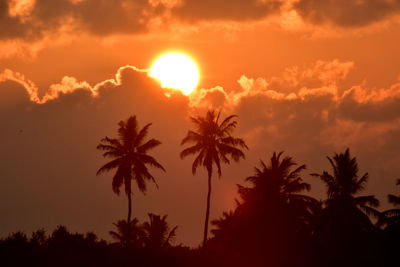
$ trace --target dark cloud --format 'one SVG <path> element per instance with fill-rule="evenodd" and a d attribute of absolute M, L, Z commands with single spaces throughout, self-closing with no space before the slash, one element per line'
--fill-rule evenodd
<path fill-rule="evenodd" d="M 326 0 L 322 1 L 318 0 L 300 0 L 294 4 L 294 9 L 306 20 L 314 24 L 320 24 L 329 23 L 343 27 L 355 27 L 366 26 L 372 23 L 380 21 L 400 12 L 400 0 Z"/>
<path fill-rule="evenodd" d="M 318 25 L 328 23 L 344 27 L 356 27 L 365 26 L 385 19 L 400 12 L 400 0 L 329 0 L 325 1 L 313 0 L 300 0 L 291 6 L 285 0 L 233 0 L 229 1 L 217 0 L 190 0 L 176 1 L 120 0 L 111 1 L 103 0 L 83 0 L 79 1 L 67 0 L 54 1 L 50 0 L 32 0 L 32 4 L 25 8 L 15 8 L 14 1 L 0 0 L 0 40 L 10 40 L 21 39 L 30 41 L 43 39 L 47 35 L 61 32 L 74 33 L 84 32 L 92 35 L 103 36 L 118 34 L 134 34 L 145 33 L 150 30 L 155 21 L 162 22 L 163 27 L 168 24 L 169 20 L 195 23 L 201 21 L 238 21 L 261 20 L 269 15 L 280 14 L 283 9 L 287 11 L 291 9 L 296 10 L 304 20 Z"/>
<path fill-rule="evenodd" d="M 400 82 L 388 89 L 375 92 L 366 93 L 367 90 L 361 87 L 355 87 L 347 90 L 341 101 L 339 106 L 340 116 L 357 121 L 366 121 L 377 122 L 394 121 L 400 119 Z"/>
<path fill-rule="evenodd" d="M 0 39 L 24 39 L 33 40 L 42 38 L 46 34 L 53 33 L 58 31 L 64 27 L 66 31 L 83 32 L 88 32 L 91 34 L 103 36 L 115 34 L 127 34 L 145 32 L 151 19 L 161 14 L 164 9 L 162 5 L 154 6 L 150 4 L 148 0 L 132 0 L 128 1 L 122 0 L 109 1 L 105 0 L 88 0 L 80 1 L 60 0 L 56 1 L 48 0 L 37 0 L 30 10 L 25 13 L 10 15 L 11 5 L 9 0 L 0 0 Z"/>
<path fill-rule="evenodd" d="M 229 1 L 219 0 L 184 0 L 182 4 L 172 9 L 173 16 L 189 21 L 198 21 L 229 20 L 233 21 L 254 20 L 258 20 L 263 18 L 268 15 L 277 13 L 282 4 L 282 2 L 278 0 L 268 0 L 264 1 L 254 0 L 233 0 Z"/>

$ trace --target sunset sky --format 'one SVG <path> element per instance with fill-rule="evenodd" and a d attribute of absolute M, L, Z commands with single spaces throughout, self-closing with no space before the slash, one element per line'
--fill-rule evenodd
<path fill-rule="evenodd" d="M 223 166 L 223 176 L 213 180 L 211 220 L 235 206 L 236 185 L 252 174 L 260 159 L 268 161 L 273 151 L 281 151 L 308 166 L 304 179 L 313 185 L 311 194 L 320 200 L 326 196 L 324 185 L 308 174 L 330 169 L 326 158 L 349 147 L 352 154 L 357 157 L 361 173 L 369 172 L 370 180 L 365 192 L 374 194 L 380 199 L 382 209 L 387 208 L 386 194 L 396 193 L 395 181 L 400 175 L 400 0 L 103 0 L 0 0 L 0 186 L 0 237 L 19 229 L 28 233 L 41 227 L 50 231 L 60 224 L 79 232 L 94 231 L 102 238 L 108 239 L 113 222 L 126 217 L 127 203 L 125 195 L 114 195 L 111 188 L 112 172 L 96 177 L 96 170 L 106 161 L 95 147 L 104 136 L 116 137 L 117 123 L 135 114 L 141 127 L 151 122 L 150 135 L 163 143 L 150 153 L 166 168 L 166 173 L 154 169 L 159 189 L 150 184 L 147 194 L 143 195 L 135 189 L 133 199 L 133 215 L 144 221 L 148 212 L 168 215 L 169 224 L 178 226 L 176 242 L 195 247 L 201 242 L 206 194 L 206 172 L 201 170 L 194 177 L 191 172 L 192 158 L 180 160 L 180 142 L 191 127 L 190 116 L 204 114 L 207 109 L 217 109 L 225 115 L 237 114 L 239 124 L 235 135 L 244 139 L 249 147 L 244 161 Z M 191 57 L 200 69 L 200 81 L 196 90 L 188 95 L 162 88 L 158 81 L 148 76 L 148 70 L 157 57 L 169 51 L 179 51 Z"/>

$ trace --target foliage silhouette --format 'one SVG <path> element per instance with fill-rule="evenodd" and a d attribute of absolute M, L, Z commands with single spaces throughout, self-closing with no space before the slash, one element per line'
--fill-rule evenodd
<path fill-rule="evenodd" d="M 129 226 L 126 220 L 120 220 L 116 223 L 113 224 L 117 227 L 117 231 L 109 231 L 109 233 L 113 239 L 117 241 L 124 246 L 130 246 L 128 245 L 137 246 L 141 246 L 141 244 L 144 234 L 144 232 L 141 226 L 138 222 L 138 218 L 134 218 L 130 223 L 130 225 Z"/>
<path fill-rule="evenodd" d="M 368 172 L 359 177 L 358 174 L 358 165 L 355 157 L 351 158 L 349 148 L 343 153 L 339 154 L 335 154 L 333 158 L 327 157 L 332 167 L 333 175 L 324 170 L 322 174 L 312 174 L 312 175 L 321 179 L 326 184 L 328 196 L 327 205 L 333 205 L 337 202 L 345 201 L 346 202 L 351 202 L 369 216 L 379 217 L 379 212 L 374 208 L 379 206 L 379 201 L 372 195 L 355 197 L 356 194 L 363 190 L 369 178 Z"/>
<path fill-rule="evenodd" d="M 327 157 L 332 169 L 332 174 L 326 171 L 319 174 L 315 173 L 311 175 L 321 179 L 327 187 L 327 194 L 328 198 L 325 202 L 325 206 L 319 217 L 319 225 L 316 230 L 320 246 L 326 247 L 327 255 L 324 256 L 342 264 L 344 259 L 352 259 L 355 261 L 359 260 L 355 248 L 359 251 L 366 249 L 361 238 L 369 236 L 365 233 L 372 233 L 375 229 L 369 217 L 369 215 L 379 219 L 381 213 L 374 208 L 379 207 L 379 202 L 373 195 L 363 196 L 355 196 L 364 189 L 369 177 L 367 172 L 360 177 L 357 161 L 355 157 L 351 157 L 349 148 L 344 153 L 336 154 L 332 157 Z"/>
<path fill-rule="evenodd" d="M 307 195 L 311 187 L 304 179 L 305 165 L 299 165 L 290 157 L 274 152 L 268 161 L 260 161 L 253 174 L 244 180 L 250 185 L 238 185 L 238 197 L 234 210 L 223 213 L 221 217 L 211 222 L 213 235 L 207 242 L 207 249 L 193 249 L 172 243 L 177 227 L 170 227 L 167 222 L 167 215 L 159 215 L 148 213 L 148 221 L 141 223 L 135 218 L 114 223 L 116 229 L 110 233 L 115 242 L 100 241 L 93 232 L 81 233 L 72 233 L 64 226 L 59 226 L 48 235 L 44 229 L 34 231 L 30 237 L 23 232 L 15 232 L 4 238 L 0 238 L 0 266 L 68 267 L 73 266 L 121 267 L 136 266 L 202 266 L 259 267 L 263 266 L 286 267 L 311 267 L 400 266 L 398 254 L 400 250 L 399 195 L 391 194 L 387 198 L 394 208 L 379 213 L 375 208 L 379 203 L 374 196 L 359 196 L 366 185 L 369 174 L 359 175 L 358 164 L 348 149 L 344 152 L 328 158 L 333 170 L 312 175 L 321 179 L 327 186 L 327 199 L 319 201 Z M 370 215 L 378 215 L 378 223 L 374 225 L 371 221 Z M 198 161 L 197 166 L 204 166 L 204 158 Z M 123 176 L 118 189 L 124 184 L 126 177 Z"/>
<path fill-rule="evenodd" d="M 304 182 L 299 173 L 305 169 L 305 165 L 298 166 L 291 157 L 281 158 L 283 152 L 278 153 L 274 152 L 268 164 L 261 161 L 260 168 L 255 167 L 255 174 L 245 180 L 253 185 L 249 187 L 238 185 L 238 192 L 242 200 L 237 202 L 237 207 L 234 212 L 224 213 L 222 218 L 211 223 L 217 228 L 212 231 L 215 236 L 212 241 L 217 255 L 227 248 L 234 251 L 231 255 L 245 254 L 246 256 L 233 259 L 230 264 L 241 262 L 242 265 L 257 266 L 264 266 L 268 264 L 275 266 L 281 266 L 289 264 L 292 256 L 298 260 L 301 254 L 294 244 L 298 244 L 298 240 L 305 237 L 310 232 L 311 216 L 315 206 L 319 206 L 319 202 L 313 198 L 300 193 L 310 190 L 310 185 Z M 230 255 L 225 261 L 232 260 Z"/>
<path fill-rule="evenodd" d="M 398 208 L 392 208 L 394 209 L 389 209 L 383 212 L 382 211 L 382 215 L 378 221 L 377 224 L 378 227 L 382 227 L 384 226 L 388 228 L 389 229 L 400 229 L 400 209 Z M 388 198 L 388 202 L 395 206 L 400 206 L 400 195 L 398 196 L 389 193 Z M 400 179 L 397 179 L 396 185 L 400 185 Z"/>
<path fill-rule="evenodd" d="M 127 219 L 128 231 L 131 224 L 131 216 L 132 208 L 131 199 L 132 191 L 131 184 L 132 180 L 136 182 L 138 189 L 143 193 L 147 191 L 146 182 L 148 180 L 153 182 L 157 185 L 155 178 L 149 172 L 148 167 L 156 168 L 165 171 L 164 167 L 154 158 L 147 153 L 162 143 L 154 138 L 145 142 L 151 124 L 149 123 L 139 130 L 136 116 L 131 116 L 125 121 L 119 121 L 118 135 L 117 139 L 106 137 L 102 139 L 97 149 L 105 151 L 102 156 L 113 159 L 105 164 L 97 171 L 97 175 L 109 171 L 116 169 L 112 183 L 112 189 L 116 194 L 120 194 L 120 188 L 123 184 L 128 200 L 128 214 Z"/>
<path fill-rule="evenodd" d="M 180 145 L 191 144 L 180 153 L 182 159 L 190 155 L 197 155 L 192 165 L 192 173 L 195 174 L 198 167 L 202 166 L 206 168 L 208 176 L 208 189 L 206 210 L 203 239 L 203 247 L 205 247 L 208 234 L 208 227 L 210 208 L 211 186 L 211 179 L 213 171 L 213 165 L 216 166 L 219 177 L 222 175 L 221 167 L 221 163 L 230 164 L 230 159 L 231 159 L 237 162 L 242 158 L 243 159 L 246 157 L 240 148 L 248 149 L 248 148 L 243 139 L 233 137 L 232 133 L 237 126 L 236 115 L 231 115 L 227 117 L 220 122 L 220 113 L 217 114 L 214 110 L 209 110 L 204 117 L 200 116 L 190 118 L 195 126 L 195 130 L 189 130 Z"/>
<path fill-rule="evenodd" d="M 171 242 L 172 242 L 176 235 L 176 231 L 178 227 L 176 226 L 171 229 L 168 225 L 167 220 L 166 222 L 167 215 L 162 216 L 148 213 L 149 221 L 144 223 L 142 227 L 144 232 L 144 245 L 149 248 L 155 249 L 159 249 L 171 246 Z"/>

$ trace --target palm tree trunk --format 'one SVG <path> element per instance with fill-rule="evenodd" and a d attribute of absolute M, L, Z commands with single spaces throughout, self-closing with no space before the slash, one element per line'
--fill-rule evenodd
<path fill-rule="evenodd" d="M 208 188 L 207 203 L 206 212 L 204 229 L 203 242 L 203 247 L 204 249 L 206 244 L 208 233 L 208 226 L 210 209 L 210 205 L 211 189 L 211 175 L 212 177 L 210 170 L 208 173 Z"/>
<path fill-rule="evenodd" d="M 131 197 L 132 193 L 130 192 L 127 194 L 128 198 L 128 209 L 127 226 L 127 233 L 128 237 L 126 246 L 129 247 L 130 243 L 131 245 L 132 240 L 130 240 L 132 235 L 131 232 L 131 214 L 132 210 Z"/>
<path fill-rule="evenodd" d="M 131 192 L 127 194 L 128 198 L 128 215 L 127 220 L 128 226 L 130 226 L 131 218 L 132 207 L 131 200 Z"/>

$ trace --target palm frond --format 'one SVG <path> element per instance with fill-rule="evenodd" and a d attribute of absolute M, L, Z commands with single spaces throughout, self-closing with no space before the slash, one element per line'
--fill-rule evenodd
<path fill-rule="evenodd" d="M 144 164 L 148 164 L 153 167 L 163 170 L 164 172 L 166 171 L 162 165 L 153 157 L 149 155 L 143 154 L 142 153 L 139 157 L 140 161 L 144 163 Z"/>
<path fill-rule="evenodd" d="M 383 215 L 385 215 L 387 217 L 399 217 L 400 220 L 400 209 L 390 209 L 385 211 L 384 210 Z"/>
<path fill-rule="evenodd" d="M 229 145 L 237 147 L 240 147 L 248 149 L 248 147 L 243 139 L 239 138 L 235 138 L 231 136 L 227 137 L 225 137 L 220 139 L 223 144 Z"/>
<path fill-rule="evenodd" d="M 205 149 L 202 149 L 200 153 L 197 156 L 193 162 L 192 167 L 192 174 L 194 175 L 196 172 L 198 166 L 203 165 L 204 157 L 205 153 Z"/>
<path fill-rule="evenodd" d="M 388 194 L 388 199 L 389 203 L 391 203 L 395 205 L 400 205 L 400 196 L 396 196 L 391 194 Z"/>
<path fill-rule="evenodd" d="M 178 226 L 175 226 L 169 233 L 163 245 L 163 246 L 167 246 L 173 241 L 176 236 L 176 231 L 178 228 Z"/>
<path fill-rule="evenodd" d="M 189 132 L 188 130 L 186 137 L 181 141 L 181 145 L 183 145 L 187 143 L 193 143 L 202 142 L 200 141 L 204 138 L 200 134 L 190 130 Z"/>
<path fill-rule="evenodd" d="M 148 123 L 140 130 L 135 139 L 135 142 L 133 144 L 134 147 L 136 147 L 140 146 L 143 142 L 148 133 L 148 130 L 152 123 Z"/>
<path fill-rule="evenodd" d="M 111 161 L 102 166 L 97 172 L 96 175 L 100 175 L 101 173 L 106 172 L 118 167 L 121 163 L 121 158 L 117 158 L 117 159 Z"/>
<path fill-rule="evenodd" d="M 357 191 L 363 190 L 365 185 L 368 181 L 369 177 L 368 173 L 365 173 L 357 182 L 354 187 L 353 192 L 354 193 L 359 192 Z"/>
<path fill-rule="evenodd" d="M 368 205 L 374 207 L 378 207 L 380 203 L 379 204 L 379 200 L 372 195 L 367 195 L 369 196 L 363 196 L 355 197 L 354 199 L 356 204 L 362 206 Z"/>
<path fill-rule="evenodd" d="M 293 171 L 288 174 L 287 179 L 290 180 L 291 180 L 298 177 L 300 172 L 306 169 L 306 165 L 302 164 L 304 165 L 302 165 L 298 167 Z"/>
<path fill-rule="evenodd" d="M 304 191 L 310 191 L 311 187 L 310 184 L 301 181 L 303 180 L 300 177 L 295 180 L 290 182 L 284 186 L 284 189 L 283 189 L 285 193 L 296 193 Z"/>
<path fill-rule="evenodd" d="M 183 150 L 180 154 L 180 158 L 183 159 L 188 156 L 191 155 L 195 154 L 202 150 L 203 146 L 202 144 L 198 144 L 194 145 Z"/>
<path fill-rule="evenodd" d="M 112 184 L 112 188 L 114 192 L 118 195 L 119 195 L 120 191 L 120 187 L 121 187 L 124 181 L 124 178 L 127 174 L 128 176 L 127 172 L 128 170 L 123 165 L 119 165 L 116 172 L 113 177 Z"/>
<path fill-rule="evenodd" d="M 370 218 L 371 216 L 378 219 L 381 217 L 381 212 L 380 212 L 377 210 L 369 206 L 363 205 L 361 205 L 359 206 L 361 210 L 365 212 L 365 214 L 369 216 Z"/>
<path fill-rule="evenodd" d="M 155 139 L 151 139 L 137 148 L 138 153 L 145 153 L 154 148 L 160 145 L 161 143 L 160 141 Z"/>
<path fill-rule="evenodd" d="M 97 149 L 104 150 L 120 149 L 122 146 L 121 142 L 117 139 L 109 138 L 110 137 L 106 137 L 102 139 L 101 139 L 100 143 L 97 147 Z"/>
<path fill-rule="evenodd" d="M 108 151 L 104 153 L 103 152 L 103 157 L 108 158 L 114 158 L 123 157 L 123 152 L 119 151 Z"/>
<path fill-rule="evenodd" d="M 245 158 L 243 151 L 235 147 L 223 144 L 218 144 L 217 146 L 219 151 L 223 151 L 224 154 L 229 154 L 232 159 L 237 162 L 238 161 Z"/>

